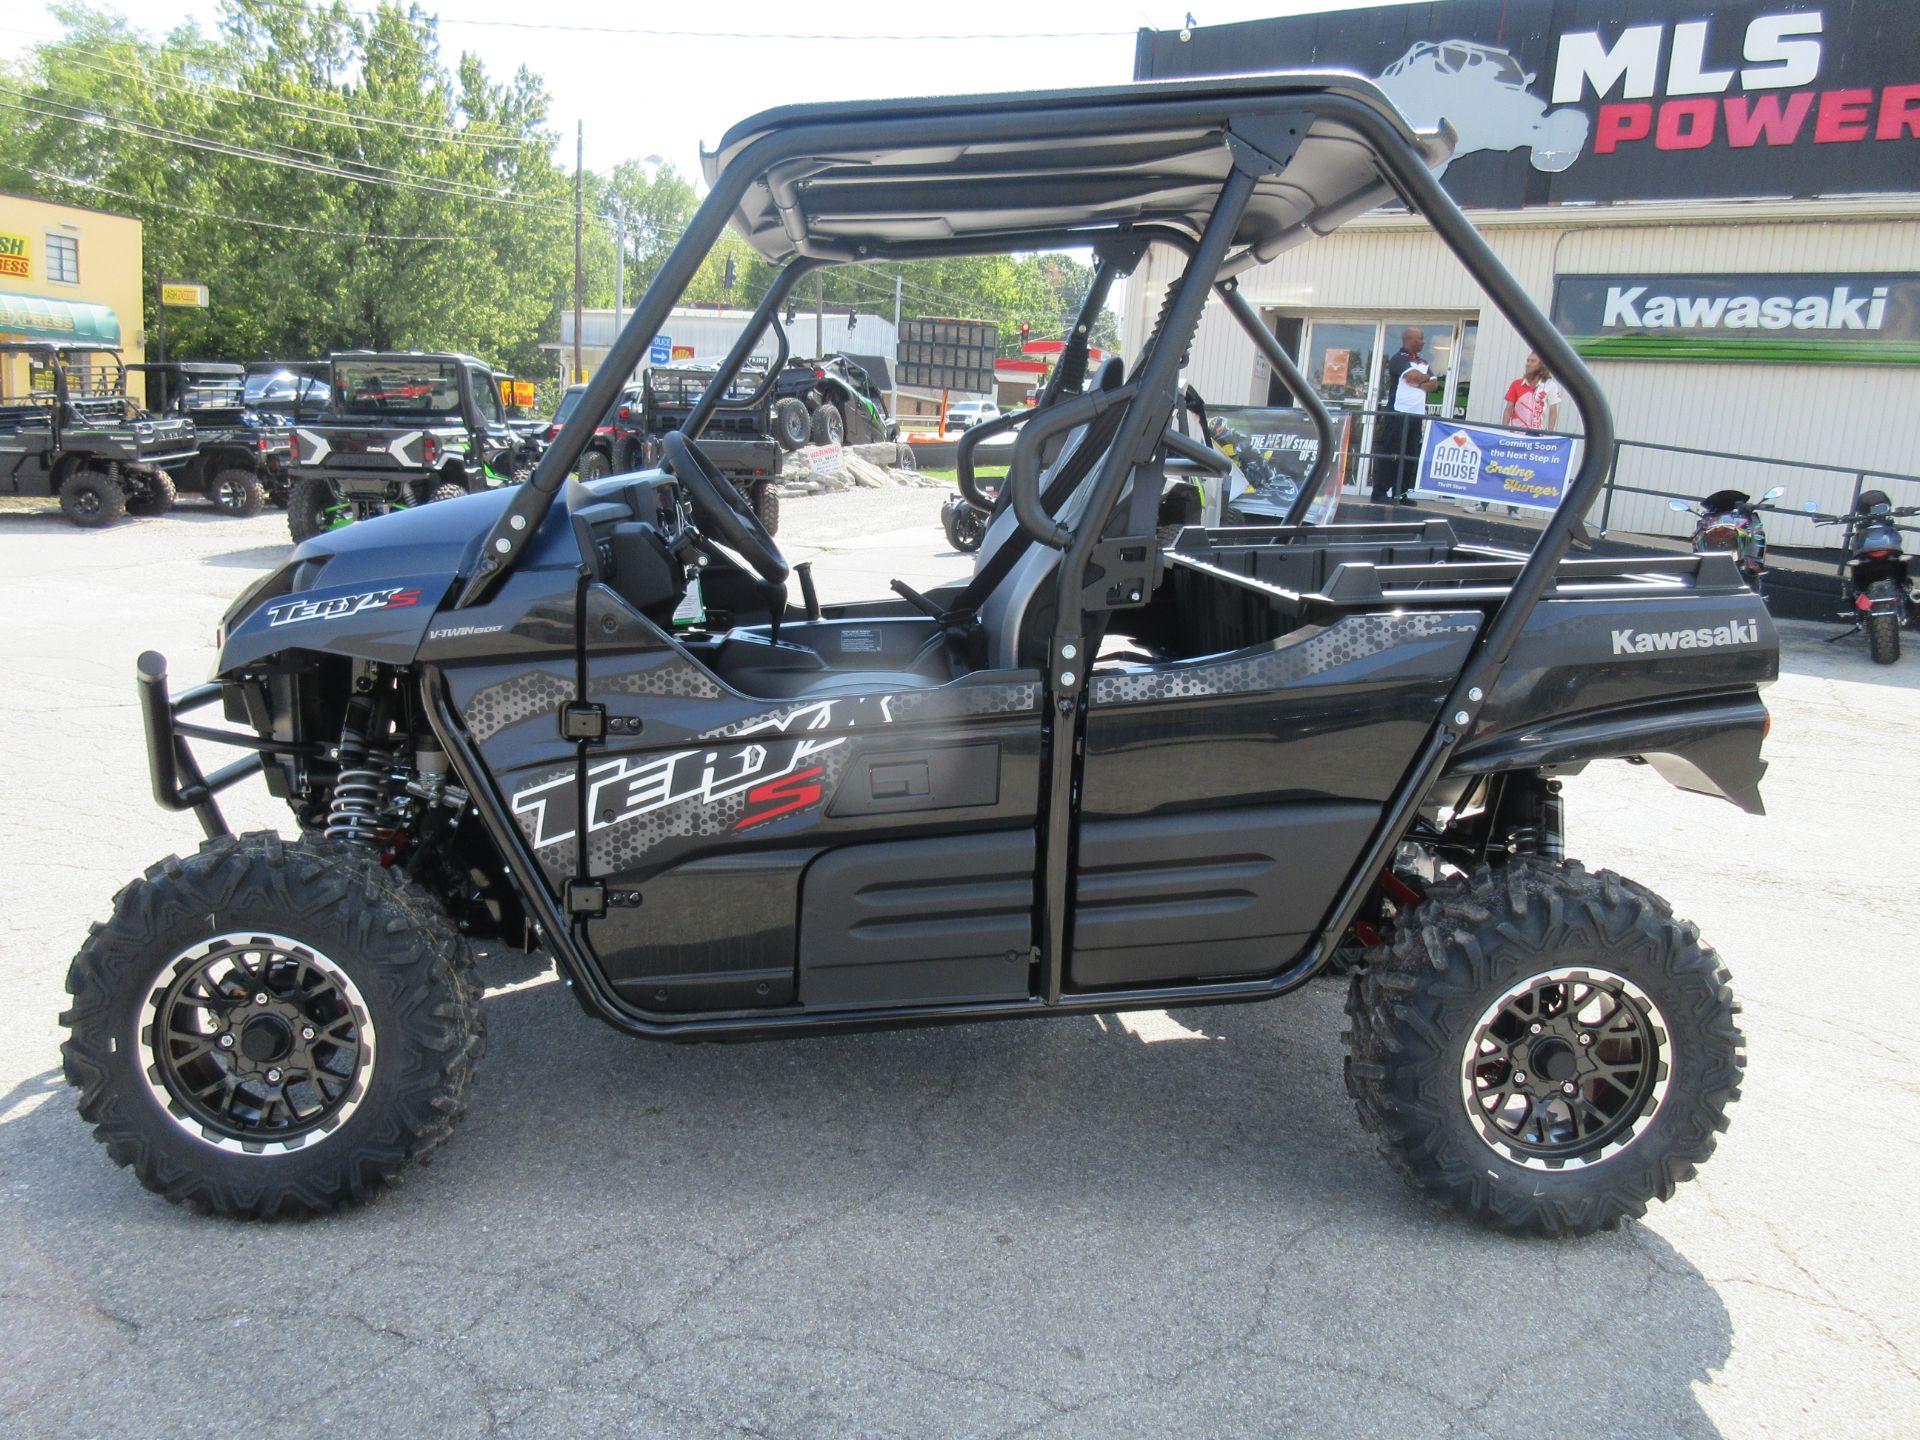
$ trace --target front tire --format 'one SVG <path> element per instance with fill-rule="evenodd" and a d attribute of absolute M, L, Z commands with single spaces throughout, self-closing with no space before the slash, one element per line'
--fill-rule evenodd
<path fill-rule="evenodd" d="M 613 473 L 610 459 L 606 453 L 597 448 L 590 448 L 580 458 L 577 471 L 578 477 L 582 483 L 603 479 Z"/>
<path fill-rule="evenodd" d="M 78 1108 L 116 1164 L 130 1166 L 147 1189 L 209 1213 L 250 1219 L 323 1212 L 367 1199 L 406 1165 L 442 1144 L 461 1115 L 484 1040 L 484 1020 L 466 946 L 433 898 L 365 853 L 322 838 L 288 843 L 275 834 L 211 840 L 191 858 L 169 857 L 120 892 L 108 922 L 94 926 L 69 972 L 65 1074 L 80 1092 Z"/>
<path fill-rule="evenodd" d="M 249 517 L 259 513 L 265 505 L 265 493 L 256 475 L 250 470 L 237 466 L 227 466 L 216 473 L 206 491 L 214 507 L 223 514 L 239 518 Z"/>
<path fill-rule="evenodd" d="M 769 536 L 777 534 L 780 518 L 781 503 L 779 491 L 775 483 L 762 481 L 752 486 L 749 493 L 751 507 Z"/>
<path fill-rule="evenodd" d="M 1654 894 L 1609 872 L 1588 873 L 1579 866 L 1518 862 L 1436 884 L 1350 983 L 1347 1086 L 1389 1163 L 1419 1192 L 1498 1230 L 1561 1237 L 1608 1230 L 1670 1195 L 1711 1153 L 1740 1086 L 1744 1046 L 1726 973 L 1714 952 Z"/>
<path fill-rule="evenodd" d="M 1882 580 L 1869 585 L 1867 596 L 1879 608 L 1863 617 L 1871 659 L 1876 664 L 1889 665 L 1898 662 L 1901 649 L 1900 621 L 1897 592 L 1892 581 Z"/>
<path fill-rule="evenodd" d="M 813 412 L 810 422 L 810 435 L 814 445 L 839 445 L 844 437 L 844 421 L 838 409 L 831 404 L 824 404 Z"/>
<path fill-rule="evenodd" d="M 118 479 L 108 471 L 90 466 L 83 466 L 74 470 L 61 484 L 59 498 L 62 512 L 70 522 L 83 528 L 97 528 L 124 518 L 127 513 L 127 496 Z"/>

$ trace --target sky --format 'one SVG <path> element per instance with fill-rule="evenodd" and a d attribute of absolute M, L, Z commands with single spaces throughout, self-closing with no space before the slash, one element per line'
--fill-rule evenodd
<path fill-rule="evenodd" d="M 422 9 L 439 17 L 442 56 L 450 62 L 464 49 L 477 53 L 491 76 L 502 77 L 524 64 L 546 81 L 563 161 L 570 162 L 576 121 L 584 124 L 586 165 L 602 172 L 622 160 L 660 157 L 691 178 L 697 176 L 700 145 L 713 145 L 731 124 L 775 105 L 833 100 L 1101 85 L 1131 80 L 1136 31 L 1180 26 L 1186 7 L 1107 0 L 972 0 L 967 5 L 799 5 L 790 0 L 729 0 L 725 5 L 563 5 L 522 0 L 423 0 Z M 137 27 L 159 34 L 188 19 L 211 31 L 219 18 L 219 0 L 121 0 L 97 5 L 127 15 Z M 0 54 L 10 55 L 59 32 L 45 5 L 34 0 L 0 0 Z M 1281 14 L 1355 8 L 1342 0 L 1206 0 L 1194 14 L 1203 25 Z M 705 34 L 637 33 L 647 31 L 709 31 Z"/>

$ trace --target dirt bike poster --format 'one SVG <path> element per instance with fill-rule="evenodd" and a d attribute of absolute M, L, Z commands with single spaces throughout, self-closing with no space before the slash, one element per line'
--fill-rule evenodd
<path fill-rule="evenodd" d="M 1234 471 L 1227 477 L 1225 497 L 1226 523 L 1272 524 L 1285 518 L 1318 457 L 1319 443 L 1310 418 L 1298 409 L 1274 407 L 1219 407 L 1210 412 L 1209 434 L 1216 448 L 1234 462 Z M 1329 486 L 1313 501 L 1305 518 L 1307 523 L 1324 524 L 1331 518 L 1337 497 Z"/>

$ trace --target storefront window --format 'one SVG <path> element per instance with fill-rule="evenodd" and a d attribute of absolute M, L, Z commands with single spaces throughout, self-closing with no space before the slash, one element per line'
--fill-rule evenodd
<path fill-rule="evenodd" d="M 74 237 L 49 233 L 46 238 L 48 280 L 62 283 L 79 284 L 78 242 Z"/>

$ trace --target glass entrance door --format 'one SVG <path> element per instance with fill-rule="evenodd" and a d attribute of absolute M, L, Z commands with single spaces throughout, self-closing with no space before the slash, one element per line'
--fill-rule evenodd
<path fill-rule="evenodd" d="M 1341 454 L 1339 481 L 1342 486 L 1364 489 L 1370 484 L 1370 457 L 1374 448 L 1375 420 L 1368 412 L 1391 408 L 1391 397 L 1382 397 L 1381 388 L 1386 360 L 1400 349 L 1402 331 L 1413 325 L 1425 331 L 1424 354 L 1446 383 L 1428 398 L 1428 415 L 1454 415 L 1465 408 L 1466 373 L 1455 374 L 1455 360 L 1470 368 L 1474 324 L 1452 318 L 1428 319 L 1402 316 L 1317 318 L 1307 322 L 1305 375 L 1333 413 Z M 1463 324 L 1467 343 L 1462 345 Z"/>
<path fill-rule="evenodd" d="M 1338 481 L 1341 486 L 1362 482 L 1365 473 L 1364 446 L 1359 439 L 1369 428 L 1362 414 L 1375 390 L 1381 326 L 1379 320 L 1313 320 L 1309 326 L 1304 374 L 1333 415 L 1340 455 Z"/>

